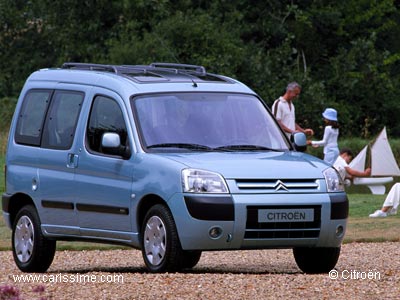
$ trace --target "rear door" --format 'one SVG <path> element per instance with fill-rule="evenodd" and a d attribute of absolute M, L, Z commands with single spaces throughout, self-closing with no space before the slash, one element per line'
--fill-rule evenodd
<path fill-rule="evenodd" d="M 40 200 L 37 204 L 43 226 L 48 233 L 74 235 L 79 234 L 79 230 L 74 203 L 76 196 L 76 190 L 74 176 L 74 168 L 71 164 L 71 154 L 76 146 L 74 139 L 77 124 L 81 111 L 85 95 L 90 89 L 90 87 L 71 86 L 57 85 L 54 90 L 48 91 L 51 95 L 49 102 L 45 120 L 43 124 L 40 145 L 37 155 L 37 178 L 33 179 L 32 188 L 37 190 Z"/>

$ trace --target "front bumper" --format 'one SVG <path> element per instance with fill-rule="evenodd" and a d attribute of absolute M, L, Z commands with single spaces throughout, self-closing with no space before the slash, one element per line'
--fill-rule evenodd
<path fill-rule="evenodd" d="M 287 248 L 304 246 L 313 247 L 339 247 L 344 237 L 347 224 L 348 212 L 348 196 L 344 193 L 284 194 L 249 194 L 221 195 L 198 195 L 192 194 L 176 195 L 169 203 L 175 217 L 178 232 L 183 249 L 188 250 L 259 249 L 268 248 Z M 288 212 L 313 211 L 313 221 L 292 220 L 273 222 L 259 222 L 258 215 L 260 210 L 284 211 Z M 221 233 L 217 238 L 211 236 L 210 232 L 217 228 Z"/>

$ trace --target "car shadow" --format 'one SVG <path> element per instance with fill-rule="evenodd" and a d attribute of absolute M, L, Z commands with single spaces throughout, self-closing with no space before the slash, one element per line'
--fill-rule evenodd
<path fill-rule="evenodd" d="M 279 265 L 275 265 L 269 269 L 267 265 L 265 268 L 240 268 L 232 266 L 227 266 L 205 267 L 200 265 L 191 269 L 184 269 L 176 273 L 185 274 L 240 274 L 255 275 L 278 274 L 286 275 L 291 274 L 301 274 L 302 272 L 295 266 L 288 268 L 287 264 L 279 268 Z M 155 274 L 148 271 L 144 265 L 143 266 L 121 267 L 94 267 L 82 268 L 60 269 L 52 269 L 48 271 L 49 274 L 56 273 L 73 273 L 84 274 L 93 272 L 116 273 L 122 273 L 126 274 L 128 273 L 151 274 Z"/>

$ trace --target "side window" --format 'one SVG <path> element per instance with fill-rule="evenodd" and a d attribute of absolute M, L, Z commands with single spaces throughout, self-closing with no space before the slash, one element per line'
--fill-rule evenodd
<path fill-rule="evenodd" d="M 53 91 L 51 90 L 30 90 L 26 95 L 19 113 L 15 137 L 15 141 L 18 143 L 36 146 L 39 146 L 41 141 L 42 129 L 46 114 L 48 106 L 50 102 L 51 95 Z"/>
<path fill-rule="evenodd" d="M 66 91 L 56 91 L 54 94 L 47 118 L 45 123 L 42 142 L 42 147 L 56 149 L 69 149 L 72 144 L 75 130 L 82 104 L 84 98 L 84 94 L 80 92 Z"/>
<path fill-rule="evenodd" d="M 101 143 L 102 137 L 105 132 L 113 132 L 119 134 L 122 147 L 123 146 L 128 146 L 127 135 L 127 131 L 122 112 L 117 102 L 110 98 L 103 96 L 97 96 L 94 100 L 92 106 L 89 119 L 86 136 L 87 142 L 87 146 L 91 152 L 105 153 L 102 148 Z M 108 151 L 107 154 L 111 154 Z"/>

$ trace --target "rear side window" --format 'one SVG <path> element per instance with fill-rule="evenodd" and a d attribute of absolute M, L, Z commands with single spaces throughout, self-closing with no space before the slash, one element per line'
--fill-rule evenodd
<path fill-rule="evenodd" d="M 49 105 L 52 92 L 51 90 L 30 90 L 26 95 L 18 117 L 18 121 L 16 130 L 15 139 L 17 143 L 39 146 L 41 141 L 41 137 L 43 125 L 48 107 Z"/>
<path fill-rule="evenodd" d="M 43 134 L 42 147 L 46 148 L 61 149 L 69 149 L 72 145 L 75 129 L 82 104 L 84 98 L 84 94 L 80 92 L 66 91 L 56 91 L 53 96 L 44 128 Z"/>
<path fill-rule="evenodd" d="M 75 91 L 53 90 L 31 90 L 26 94 L 19 114 L 15 137 L 16 143 L 55 149 L 69 149 L 72 144 L 76 125 L 84 97 L 84 93 Z"/>

